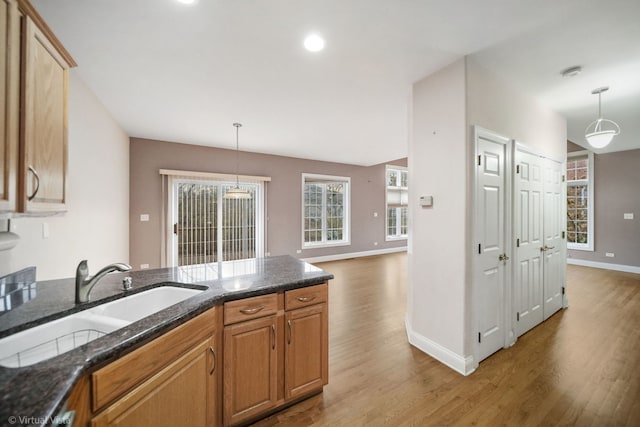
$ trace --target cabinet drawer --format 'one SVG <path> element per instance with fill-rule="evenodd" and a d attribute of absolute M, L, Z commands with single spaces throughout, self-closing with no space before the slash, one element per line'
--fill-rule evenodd
<path fill-rule="evenodd" d="M 243 321 L 261 317 L 277 313 L 277 296 L 275 293 L 266 295 L 243 299 L 235 301 L 227 302 L 224 305 L 224 325 L 227 325 Z"/>
<path fill-rule="evenodd" d="M 291 310 L 319 303 L 327 302 L 328 296 L 328 286 L 325 282 L 324 284 L 302 288 L 285 292 L 285 310 Z"/>

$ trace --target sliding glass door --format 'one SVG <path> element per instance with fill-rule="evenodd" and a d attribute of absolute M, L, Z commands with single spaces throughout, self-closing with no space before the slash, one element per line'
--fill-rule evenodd
<path fill-rule="evenodd" d="M 169 237 L 168 246 L 171 251 L 172 266 L 179 266 L 260 257 L 264 255 L 263 185 L 258 183 L 240 183 L 240 187 L 251 194 L 251 199 L 225 199 L 224 194 L 236 184 L 228 182 L 175 179 L 172 186 L 170 218 L 173 233 Z"/>

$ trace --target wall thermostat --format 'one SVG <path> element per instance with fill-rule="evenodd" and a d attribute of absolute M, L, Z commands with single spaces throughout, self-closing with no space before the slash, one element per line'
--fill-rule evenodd
<path fill-rule="evenodd" d="M 433 205 L 433 196 L 421 196 L 420 199 L 420 206 L 425 207 L 432 207 Z"/>

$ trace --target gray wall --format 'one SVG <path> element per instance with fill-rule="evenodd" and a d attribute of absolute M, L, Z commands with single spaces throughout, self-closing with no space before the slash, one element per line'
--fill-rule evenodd
<path fill-rule="evenodd" d="M 595 262 L 600 262 L 630 266 L 640 267 L 640 188 L 640 149 L 604 154 L 594 154 L 594 251 L 568 250 L 568 257 Z M 569 143 L 568 152 L 578 151 L 585 149 L 575 144 Z M 634 220 L 623 219 L 623 213 L 634 213 Z M 615 257 L 605 257 L 606 252 L 614 253 Z"/>
<path fill-rule="evenodd" d="M 385 242 L 385 164 L 367 167 L 245 152 L 241 152 L 239 159 L 239 173 L 245 175 L 270 176 L 273 180 L 268 184 L 267 241 L 266 249 L 272 256 L 286 254 L 301 258 L 305 258 L 401 247 L 406 246 L 406 240 Z M 151 269 L 161 266 L 161 234 L 162 190 L 159 169 L 170 169 L 235 174 L 235 151 L 223 149 L 134 138 L 130 138 L 130 258 L 133 268 L 140 268 L 140 264 L 149 264 Z M 301 173 L 313 173 L 351 177 L 351 244 L 347 246 L 315 249 L 303 249 L 299 255 L 295 252 L 301 248 Z M 149 222 L 140 222 L 140 214 L 150 214 Z M 406 166 L 407 159 L 386 163 Z"/>

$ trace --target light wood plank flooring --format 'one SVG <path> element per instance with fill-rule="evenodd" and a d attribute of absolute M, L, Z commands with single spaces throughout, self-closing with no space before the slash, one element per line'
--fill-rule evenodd
<path fill-rule="evenodd" d="M 477 371 L 467 377 L 460 375 L 408 344 L 404 326 L 405 305 L 406 255 L 401 253 L 320 264 L 337 278 L 330 283 L 330 380 L 322 393 L 258 422 L 255 426 L 387 426 L 473 425 L 488 426 L 570 425 L 583 426 L 640 426 L 640 275 L 574 266 L 568 266 L 568 293 L 570 306 L 520 338 L 515 346 L 500 351 L 481 363 Z"/>

